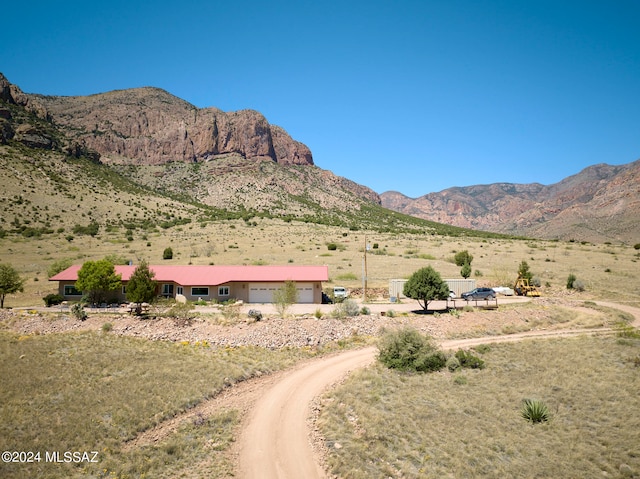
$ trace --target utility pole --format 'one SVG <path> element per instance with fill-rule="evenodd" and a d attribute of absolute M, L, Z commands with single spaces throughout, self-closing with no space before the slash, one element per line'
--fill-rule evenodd
<path fill-rule="evenodd" d="M 367 294 L 367 253 L 368 247 L 366 235 L 365 235 L 364 239 L 365 243 L 364 245 L 363 264 L 363 303 L 366 302 Z"/>

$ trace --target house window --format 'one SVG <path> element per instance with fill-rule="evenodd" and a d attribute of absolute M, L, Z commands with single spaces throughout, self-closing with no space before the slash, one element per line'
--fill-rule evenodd
<path fill-rule="evenodd" d="M 220 286 L 218 290 L 218 296 L 229 296 L 230 292 L 229 287 L 227 286 Z"/>
<path fill-rule="evenodd" d="M 163 284 L 162 287 L 162 296 L 169 297 L 173 297 L 174 285 L 172 284 Z"/>
<path fill-rule="evenodd" d="M 209 288 L 207 287 L 192 287 L 191 291 L 191 295 L 194 296 L 208 296 L 209 294 Z"/>
<path fill-rule="evenodd" d="M 122 288 L 122 294 L 125 295 L 126 295 L 126 285 L 123 285 Z"/>
<path fill-rule="evenodd" d="M 82 296 L 82 292 L 77 290 L 74 285 L 65 285 L 64 288 L 64 296 Z"/>
<path fill-rule="evenodd" d="M 176 290 L 177 290 L 177 294 L 179 295 L 183 295 L 184 294 L 183 292 L 183 288 L 182 286 L 178 286 Z"/>

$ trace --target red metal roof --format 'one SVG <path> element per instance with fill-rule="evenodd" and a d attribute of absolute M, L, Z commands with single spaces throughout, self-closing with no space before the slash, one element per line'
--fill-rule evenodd
<path fill-rule="evenodd" d="M 247 266 L 171 265 L 149 265 L 150 270 L 155 273 L 155 280 L 159 282 L 171 282 L 184 286 L 195 286 L 218 285 L 230 282 L 278 282 L 290 280 L 298 282 L 309 281 L 328 281 L 328 266 L 294 266 L 290 265 L 282 266 Z M 76 281 L 81 265 L 74 265 L 48 279 L 52 281 Z M 115 265 L 115 273 L 121 275 L 122 281 L 128 281 L 137 266 L 131 265 Z"/>

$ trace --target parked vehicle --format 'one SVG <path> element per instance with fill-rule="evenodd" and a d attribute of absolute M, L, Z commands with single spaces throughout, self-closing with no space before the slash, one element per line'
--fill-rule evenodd
<path fill-rule="evenodd" d="M 322 292 L 321 299 L 322 304 L 333 304 L 333 301 L 329 295 L 328 295 L 324 292 Z"/>
<path fill-rule="evenodd" d="M 496 298 L 496 293 L 493 289 L 489 288 L 476 288 L 472 290 L 464 293 L 460 296 L 467 301 L 472 300 L 487 300 Z"/>
<path fill-rule="evenodd" d="M 540 293 L 534 285 L 530 284 L 529 279 L 518 276 L 513 288 L 515 292 L 518 296 L 539 297 Z"/>
<path fill-rule="evenodd" d="M 334 298 L 346 298 L 347 296 L 347 292 L 345 288 L 343 287 L 334 287 L 333 290 L 333 294 Z"/>

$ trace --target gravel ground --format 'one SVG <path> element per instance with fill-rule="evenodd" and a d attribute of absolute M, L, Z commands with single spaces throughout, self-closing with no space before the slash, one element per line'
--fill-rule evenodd
<path fill-rule="evenodd" d="M 511 308 L 461 310 L 454 314 L 445 313 L 416 314 L 416 302 L 398 303 L 366 304 L 372 313 L 340 319 L 331 316 L 336 305 L 292 305 L 284 319 L 278 315 L 272 305 L 238 305 L 235 311 L 224 314 L 217 307 L 196 307 L 193 319 L 188 321 L 179 321 L 164 317 L 143 319 L 130 315 L 123 309 L 109 311 L 88 310 L 88 320 L 78 321 L 66 309 L 52 308 L 38 308 L 0 311 L 0 321 L 4 328 L 23 334 L 44 334 L 73 331 L 102 330 L 106 322 L 111 325 L 110 334 L 116 334 L 157 340 L 198 342 L 206 340 L 211 346 L 246 346 L 251 345 L 269 348 L 316 346 L 357 335 L 366 336 L 378 334 L 382 328 L 392 328 L 409 325 L 437 339 L 502 333 L 506 327 L 525 331 L 529 322 L 539 322 L 552 312 L 542 304 L 548 304 L 550 300 L 535 299 L 543 306 L 527 310 L 526 318 Z M 259 309 L 264 317 L 258 322 L 248 316 L 249 309 Z M 500 299 L 501 304 L 523 300 L 518 298 Z M 445 303 L 429 305 L 432 309 L 444 308 Z"/>

